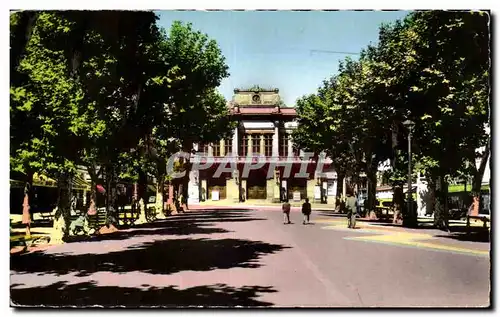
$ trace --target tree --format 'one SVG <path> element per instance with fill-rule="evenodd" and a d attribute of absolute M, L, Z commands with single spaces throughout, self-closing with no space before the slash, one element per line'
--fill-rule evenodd
<path fill-rule="evenodd" d="M 352 161 L 351 172 L 355 178 L 362 171 L 367 172 L 370 197 L 373 203 L 376 168 L 379 162 L 390 158 L 394 168 L 392 177 L 395 186 L 406 177 L 403 172 L 407 150 L 404 141 L 407 137 L 407 132 L 400 123 L 408 118 L 416 123 L 413 140 L 414 166 L 427 176 L 431 190 L 435 197 L 435 226 L 443 228 L 447 227 L 447 180 L 468 169 L 478 181 L 482 176 L 489 151 L 487 145 L 489 141 L 485 128 L 488 124 L 489 59 L 488 16 L 483 12 L 414 12 L 401 21 L 380 27 L 379 43 L 364 50 L 358 61 L 347 60 L 341 63 L 338 74 L 318 92 L 319 98 L 311 97 L 300 101 L 298 111 L 303 129 L 298 129 L 296 140 L 306 146 L 316 147 L 330 137 L 345 148 L 338 147 L 344 155 L 349 154 Z M 318 122 L 330 127 L 331 132 L 324 129 L 317 136 L 307 131 Z M 482 152 L 483 163 L 476 168 L 474 163 L 482 146 L 486 150 Z M 404 217 L 416 224 L 415 214 Z M 322 102 L 330 112 L 323 110 Z M 479 180 L 475 188 L 480 188 Z"/>
<path fill-rule="evenodd" d="M 143 87 L 159 59 L 155 57 L 159 34 L 155 25 L 156 16 L 151 12 L 67 11 L 39 13 L 24 50 L 17 50 L 24 52 L 16 69 L 22 79 L 11 85 L 12 116 L 17 122 L 27 117 L 33 118 L 34 140 L 29 140 L 16 123 L 12 135 L 16 148 L 11 150 L 13 157 L 11 161 L 21 169 L 27 161 L 34 167 L 43 165 L 32 158 L 44 158 L 44 169 L 57 176 L 62 187 L 54 223 L 57 231 L 63 231 L 62 236 L 68 235 L 70 180 L 75 171 L 75 165 L 81 163 L 88 166 L 94 181 L 97 177 L 96 166 L 100 165 L 108 186 L 107 208 L 108 216 L 112 214 L 115 203 L 114 191 L 109 190 L 116 177 L 116 163 L 121 153 L 137 145 L 148 125 L 148 103 L 140 103 L 140 95 L 149 89 Z"/>
<path fill-rule="evenodd" d="M 407 80 L 412 83 L 410 91 L 406 99 L 410 115 L 417 120 L 416 131 L 418 151 L 424 158 L 431 178 L 436 180 L 436 188 L 435 225 L 442 228 L 447 227 L 447 179 L 456 175 L 463 165 L 464 160 L 470 161 L 477 148 L 484 144 L 487 139 L 483 127 L 488 121 L 488 72 L 489 68 L 488 47 L 488 16 L 480 12 L 464 12 L 434 11 L 414 13 L 410 16 L 406 33 L 406 45 L 410 57 L 414 58 L 413 66 L 406 75 Z M 455 153 L 451 157 L 448 153 Z"/>
<path fill-rule="evenodd" d="M 75 116 L 78 108 L 78 104 L 82 98 L 82 92 L 73 78 L 69 75 L 69 68 L 64 51 L 60 49 L 65 41 L 67 44 L 70 28 L 69 21 L 62 19 L 50 12 L 44 12 L 36 15 L 35 23 L 30 28 L 31 34 L 27 40 L 23 49 L 19 50 L 23 56 L 18 56 L 19 64 L 15 69 L 17 81 L 11 83 L 11 118 L 12 122 L 11 137 L 11 154 L 12 170 L 21 169 L 31 178 L 34 172 L 45 172 L 61 179 L 59 203 L 54 222 L 54 226 L 61 231 L 67 232 L 69 217 L 69 200 L 67 196 L 71 191 L 71 176 L 76 171 L 74 162 L 76 157 L 78 144 L 69 131 L 78 129 L 78 120 Z M 24 123 L 20 119 L 28 119 L 28 129 L 22 128 Z"/>
<path fill-rule="evenodd" d="M 202 142 L 214 142 L 231 134 L 235 124 L 231 119 L 225 100 L 215 89 L 220 85 L 221 80 L 229 75 L 225 59 L 215 41 L 210 39 L 207 35 L 193 30 L 190 24 L 184 25 L 179 22 L 174 22 L 167 37 L 162 46 L 165 58 L 164 63 L 172 66 L 172 70 L 180 80 L 170 83 L 172 94 L 165 110 L 174 124 L 171 130 L 171 137 L 181 141 L 181 150 L 190 154 L 193 148 L 193 143 Z M 187 187 L 190 169 L 190 162 L 188 158 L 184 163 L 186 171 L 178 190 L 186 200 L 188 196 Z"/>

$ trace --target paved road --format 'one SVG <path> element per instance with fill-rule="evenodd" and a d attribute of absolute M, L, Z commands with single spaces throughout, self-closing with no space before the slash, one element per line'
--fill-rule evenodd
<path fill-rule="evenodd" d="M 99 240 L 69 243 L 40 252 L 11 257 L 11 297 L 13 302 L 22 305 L 41 305 L 186 306 L 242 306 L 315 307 L 480 306 L 489 306 L 490 274 L 489 256 L 470 252 L 454 252 L 416 245 L 389 244 L 369 237 L 384 235 L 362 229 L 345 231 L 338 221 L 330 223 L 324 215 L 311 225 L 302 225 L 299 212 L 292 212 L 292 225 L 283 225 L 281 213 L 276 211 L 214 210 L 174 216 L 167 220 L 137 228 L 126 230 Z"/>

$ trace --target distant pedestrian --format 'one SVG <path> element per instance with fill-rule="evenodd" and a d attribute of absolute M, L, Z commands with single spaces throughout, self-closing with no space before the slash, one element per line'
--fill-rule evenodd
<path fill-rule="evenodd" d="M 358 204 L 356 199 L 352 193 L 353 192 L 348 192 L 345 204 L 346 210 L 347 211 L 348 227 L 354 229 L 355 227 L 357 210 L 357 206 Z"/>
<path fill-rule="evenodd" d="M 283 213 L 284 219 L 284 224 L 289 224 L 291 223 L 290 218 L 290 214 L 291 206 L 287 199 L 282 206 Z"/>
<path fill-rule="evenodd" d="M 308 198 L 305 198 L 305 201 L 302 206 L 302 213 L 304 217 L 303 224 L 309 223 L 310 219 L 311 209 L 311 205 Z"/>
<path fill-rule="evenodd" d="M 286 202 L 288 200 L 286 196 L 286 191 L 285 187 L 282 187 L 281 190 L 281 200 L 282 202 Z"/>
<path fill-rule="evenodd" d="M 31 236 L 30 226 L 31 224 L 31 214 L 29 197 L 30 187 L 31 187 L 29 183 L 25 184 L 24 194 L 22 214 L 22 222 L 25 226 L 26 234 L 26 236 Z"/>

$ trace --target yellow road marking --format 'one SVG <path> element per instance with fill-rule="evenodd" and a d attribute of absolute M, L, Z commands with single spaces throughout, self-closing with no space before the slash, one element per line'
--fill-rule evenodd
<path fill-rule="evenodd" d="M 411 246 L 419 248 L 427 248 L 439 250 L 472 254 L 485 256 L 489 255 L 489 250 L 480 250 L 460 247 L 456 246 L 419 241 L 420 240 L 434 240 L 433 236 L 426 234 L 403 233 L 401 232 L 389 233 L 385 232 L 381 235 L 370 236 L 354 237 L 347 237 L 344 239 L 373 242 L 389 243 L 394 244 Z"/>
<path fill-rule="evenodd" d="M 420 240 L 430 240 L 439 241 L 431 235 L 419 233 L 413 233 L 395 230 L 377 228 L 376 226 L 366 225 L 357 225 L 358 231 L 354 230 L 355 233 L 360 233 L 367 232 L 378 233 L 377 235 L 350 237 L 346 237 L 343 239 L 380 243 L 384 243 L 396 245 L 407 246 L 453 252 L 465 253 L 473 255 L 488 256 L 490 252 L 487 250 L 482 250 L 467 248 L 445 244 L 422 241 Z M 352 229 L 347 228 L 347 220 L 342 219 L 340 220 L 319 220 L 318 222 L 329 223 L 332 224 L 321 228 L 323 229 L 352 231 Z"/>

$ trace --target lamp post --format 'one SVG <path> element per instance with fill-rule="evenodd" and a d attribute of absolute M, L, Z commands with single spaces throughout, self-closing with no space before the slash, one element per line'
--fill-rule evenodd
<path fill-rule="evenodd" d="M 403 122 L 403 124 L 408 130 L 408 185 L 408 214 L 406 218 L 412 223 L 414 219 L 412 211 L 412 181 L 411 177 L 412 167 L 411 163 L 412 159 L 411 142 L 411 138 L 415 124 L 412 120 L 407 120 Z"/>

